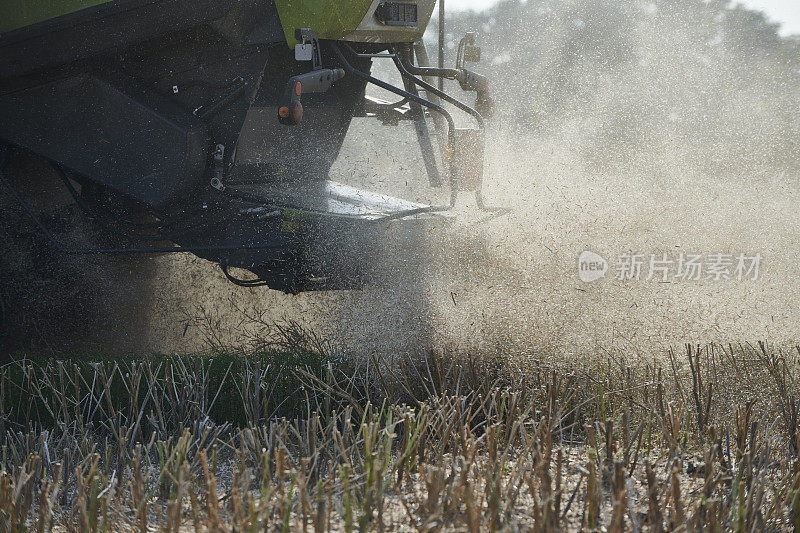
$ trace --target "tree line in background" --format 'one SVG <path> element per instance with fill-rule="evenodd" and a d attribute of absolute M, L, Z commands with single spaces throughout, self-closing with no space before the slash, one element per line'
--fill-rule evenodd
<path fill-rule="evenodd" d="M 763 13 L 732 5 L 729 0 L 527 0 L 504 0 L 489 10 L 456 14 L 448 20 L 448 34 L 456 40 L 466 31 L 478 31 L 484 55 L 479 69 L 490 74 L 501 124 L 542 137 L 557 136 L 588 161 L 601 165 L 661 164 L 674 170 L 675 165 L 725 172 L 740 172 L 744 169 L 797 170 L 800 159 L 800 37 L 782 38 Z"/>

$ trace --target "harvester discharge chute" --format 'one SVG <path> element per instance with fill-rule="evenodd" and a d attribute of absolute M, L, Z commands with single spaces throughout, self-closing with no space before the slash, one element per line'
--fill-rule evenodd
<path fill-rule="evenodd" d="M 379 241 L 389 225 L 425 225 L 453 207 L 459 190 L 480 192 L 483 164 L 483 118 L 492 112 L 487 79 L 463 67 L 466 61 L 478 61 L 480 52 L 469 33 L 460 43 L 456 68 L 431 68 L 422 37 L 434 10 L 435 0 L 101 0 L 9 0 L 0 5 L 0 157 L 7 159 L 11 146 L 27 150 L 52 163 L 75 202 L 102 227 L 123 234 L 131 246 L 73 248 L 54 237 L 25 196 L 0 168 L 0 180 L 57 248 L 66 253 L 190 252 L 220 264 L 228 279 L 244 286 L 264 285 L 288 292 L 356 287 L 360 284 L 364 249 Z M 386 123 L 413 120 L 431 184 L 451 188 L 451 204 L 442 206 L 423 205 L 329 181 L 329 173 L 354 117 L 374 117 Z M 371 76 L 371 65 L 377 58 L 393 62 L 402 76 L 403 87 L 397 87 Z M 477 94 L 476 105 L 470 107 L 437 88 L 436 79 L 456 79 L 463 89 Z M 473 116 L 478 129 L 458 129 L 449 110 L 453 106 Z M 398 100 L 388 103 L 365 96 L 368 83 L 394 93 Z M 426 117 L 432 117 L 442 150 L 439 164 Z M 254 276 L 237 278 L 230 269 L 248 269 Z"/>

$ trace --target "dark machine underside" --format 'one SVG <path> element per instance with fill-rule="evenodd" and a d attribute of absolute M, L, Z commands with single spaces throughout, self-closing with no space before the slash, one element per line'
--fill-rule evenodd
<path fill-rule="evenodd" d="M 63 253 L 108 253 L 189 251 L 221 265 L 230 280 L 246 286 L 263 285 L 288 292 L 356 287 L 362 283 L 365 257 L 391 224 L 411 226 L 440 218 L 436 209 L 330 182 L 327 173 L 338 155 L 352 118 L 372 114 L 365 92 L 373 55 L 395 48 L 389 45 L 312 40 L 320 65 L 299 62 L 286 42 L 274 3 L 268 0 L 165 0 L 128 4 L 127 10 L 112 8 L 41 24 L 23 33 L 0 36 L 0 142 L 26 149 L 52 162 L 75 199 L 95 221 L 129 240 L 130 249 L 74 249 L 48 234 Z M 302 105 L 292 107 L 289 120 L 299 113 L 304 120 L 290 127 L 283 121 L 288 81 L 297 75 L 310 90 L 302 90 Z M 400 103 L 425 124 L 419 93 L 409 85 L 397 93 L 413 96 Z M 317 71 L 338 78 L 316 91 L 308 74 Z M 48 232 L 26 201 L 1 174 L 1 178 L 44 231 Z M 256 277 L 240 280 L 230 268 L 247 269 Z"/>

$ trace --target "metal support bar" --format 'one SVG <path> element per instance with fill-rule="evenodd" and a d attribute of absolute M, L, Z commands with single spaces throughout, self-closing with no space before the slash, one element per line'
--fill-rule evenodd
<path fill-rule="evenodd" d="M 423 40 L 420 40 L 413 45 L 414 54 L 416 57 L 416 63 L 412 57 L 411 63 L 419 65 L 421 67 L 430 67 L 431 65 L 427 49 Z M 441 116 L 437 114 L 433 116 L 434 126 L 439 146 L 439 150 L 442 160 L 444 160 L 446 147 L 445 142 L 445 125 Z M 434 93 L 426 94 L 426 98 L 432 102 L 439 105 L 442 104 L 440 100 Z M 423 80 L 431 84 L 437 83 L 433 77 L 427 77 L 423 76 Z"/>
<path fill-rule="evenodd" d="M 399 54 L 396 53 L 394 59 L 395 63 L 403 78 L 413 82 L 426 90 L 430 94 L 434 95 L 468 113 L 474 117 L 478 123 L 482 132 L 485 128 L 484 117 L 477 111 L 442 91 L 437 89 L 430 84 L 412 75 L 409 70 L 403 62 Z M 502 213 L 510 211 L 505 208 L 486 206 L 483 199 L 480 186 L 476 191 L 476 203 L 479 209 L 489 212 Z M 417 71 L 425 71 L 425 69 L 419 69 L 412 65 L 410 70 Z M 451 165 L 451 171 L 455 170 Z M 457 191 L 452 194 L 457 194 Z"/>
<path fill-rule="evenodd" d="M 439 69 L 444 69 L 445 61 L 444 52 L 445 54 L 445 0 L 439 0 L 439 20 L 438 43 L 438 65 Z M 438 87 L 440 91 L 444 91 L 444 82 L 443 78 L 439 78 Z"/>
<path fill-rule="evenodd" d="M 431 138 L 430 130 L 423 109 L 418 103 L 412 102 L 411 107 L 412 117 L 419 146 L 430 184 L 433 187 L 440 187 L 442 183 Z M 418 88 L 414 83 L 404 78 L 404 86 L 407 91 L 419 96 Z M 413 54 L 409 49 L 408 53 Z"/>

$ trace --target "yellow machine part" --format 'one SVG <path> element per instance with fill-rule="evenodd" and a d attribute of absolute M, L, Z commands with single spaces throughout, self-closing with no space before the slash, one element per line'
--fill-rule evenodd
<path fill-rule="evenodd" d="M 367 13 L 374 0 L 276 0 L 276 5 L 288 44 L 292 48 L 297 42 L 293 31 L 298 28 L 310 28 L 322 39 L 339 40 L 357 29 Z"/>

